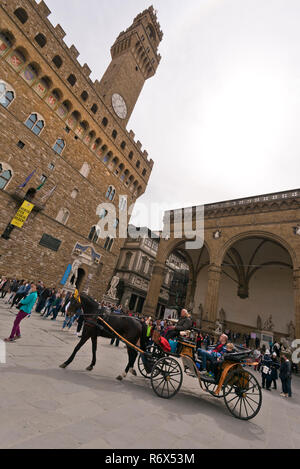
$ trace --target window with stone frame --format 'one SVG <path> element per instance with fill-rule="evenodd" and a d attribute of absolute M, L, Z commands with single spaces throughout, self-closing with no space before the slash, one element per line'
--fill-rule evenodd
<path fill-rule="evenodd" d="M 113 243 L 113 238 L 107 237 L 104 244 L 104 249 L 109 252 L 111 252 L 112 247 Z"/>
<path fill-rule="evenodd" d="M 127 252 L 125 257 L 124 266 L 123 264 L 123 269 L 129 269 L 130 264 L 133 254 L 134 253 L 128 252 Z"/>
<path fill-rule="evenodd" d="M 65 147 L 65 143 L 63 139 L 57 139 L 57 140 L 54 146 L 53 145 L 53 150 L 59 155 L 61 155 Z"/>
<path fill-rule="evenodd" d="M 109 186 L 105 197 L 109 200 L 112 201 L 114 200 L 116 194 L 116 190 L 113 186 Z"/>
<path fill-rule="evenodd" d="M 43 118 L 42 118 L 36 113 L 32 113 L 28 118 L 25 123 L 26 127 L 32 131 L 35 135 L 39 136 L 45 125 Z"/>
<path fill-rule="evenodd" d="M 12 178 L 12 174 L 13 174 L 11 169 L 8 165 L 4 163 L 0 163 L 0 189 L 4 189 Z"/>
<path fill-rule="evenodd" d="M 0 94 L 1 98 L 0 99 L 0 103 L 3 107 L 8 108 L 15 98 L 15 92 L 11 86 L 7 83 L 2 80 L 0 80 Z"/>
<path fill-rule="evenodd" d="M 88 238 L 88 239 L 94 243 L 98 243 L 97 242 L 100 236 L 101 231 L 99 227 L 95 225 L 91 228 Z"/>
<path fill-rule="evenodd" d="M 70 213 L 67 209 L 63 208 L 61 208 L 56 218 L 56 221 L 60 222 L 61 224 L 66 225 L 67 222 L 69 218 L 70 214 Z"/>
<path fill-rule="evenodd" d="M 22 24 L 24 24 L 26 23 L 28 19 L 28 15 L 26 11 L 22 8 L 17 8 L 14 12 L 14 14 Z"/>

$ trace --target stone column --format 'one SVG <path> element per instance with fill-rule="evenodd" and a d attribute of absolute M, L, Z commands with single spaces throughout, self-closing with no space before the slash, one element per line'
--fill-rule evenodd
<path fill-rule="evenodd" d="M 300 340 L 300 269 L 297 269 L 293 271 L 293 278 L 294 298 L 294 302 L 295 322 L 295 328 L 296 338 Z"/>
<path fill-rule="evenodd" d="M 190 308 L 193 309 L 194 299 L 197 282 L 193 277 L 191 278 L 190 279 L 188 284 L 187 291 L 185 305 L 186 308 Z"/>
<path fill-rule="evenodd" d="M 220 265 L 210 264 L 208 271 L 208 280 L 207 291 L 205 301 L 203 319 L 203 327 L 206 328 L 214 329 L 215 323 L 217 319 L 217 314 L 219 298 L 219 292 L 222 269 Z"/>
<path fill-rule="evenodd" d="M 155 317 L 160 291 L 164 279 L 165 269 L 165 263 L 156 262 L 154 266 L 148 291 L 145 303 L 143 309 L 143 314 L 149 316 Z"/>

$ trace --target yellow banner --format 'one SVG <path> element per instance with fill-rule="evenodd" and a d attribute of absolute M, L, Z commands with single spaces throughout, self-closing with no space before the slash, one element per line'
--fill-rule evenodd
<path fill-rule="evenodd" d="M 22 205 L 11 222 L 11 224 L 19 228 L 22 228 L 24 224 L 34 207 L 34 205 L 26 201 L 24 201 Z"/>

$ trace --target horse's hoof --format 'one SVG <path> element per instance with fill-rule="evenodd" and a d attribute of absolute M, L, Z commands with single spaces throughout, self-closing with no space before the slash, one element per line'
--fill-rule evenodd
<path fill-rule="evenodd" d="M 93 366 L 90 366 L 86 368 L 86 371 L 92 371 L 93 370 Z"/>
<path fill-rule="evenodd" d="M 64 363 L 59 366 L 59 367 L 63 369 L 64 369 L 68 366 Z"/>
<path fill-rule="evenodd" d="M 123 378 L 120 374 L 116 379 L 120 381 L 124 380 L 123 379 Z"/>

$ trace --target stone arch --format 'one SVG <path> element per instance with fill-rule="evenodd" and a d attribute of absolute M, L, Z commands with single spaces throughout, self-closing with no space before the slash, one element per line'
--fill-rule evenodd
<path fill-rule="evenodd" d="M 265 231 L 254 230 L 250 231 L 241 232 L 227 240 L 217 253 L 217 259 L 221 262 L 217 265 L 221 265 L 227 251 L 237 242 L 244 239 L 256 237 L 266 238 L 272 240 L 286 249 L 290 256 L 292 260 L 294 269 L 298 266 L 299 261 L 298 261 L 296 253 L 294 249 L 285 239 L 278 235 L 272 232 Z"/>

